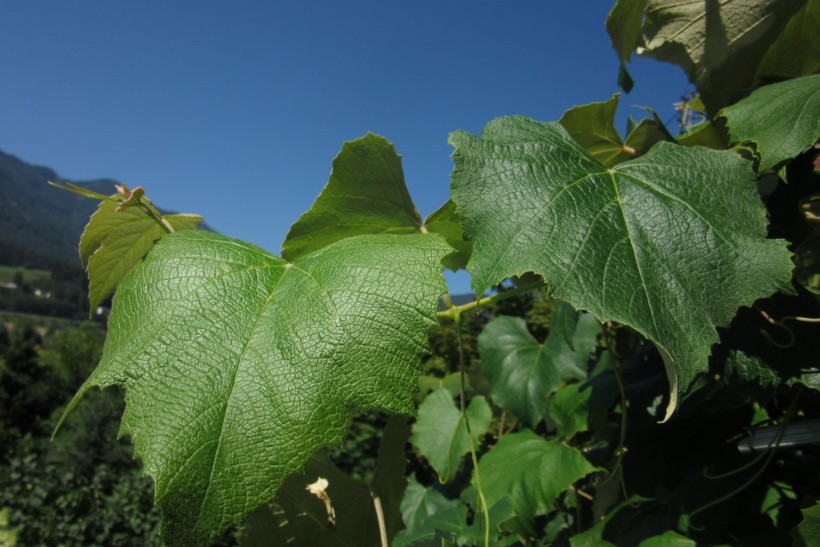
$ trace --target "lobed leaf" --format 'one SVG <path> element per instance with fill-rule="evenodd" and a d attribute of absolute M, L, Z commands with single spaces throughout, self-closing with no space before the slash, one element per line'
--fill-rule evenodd
<path fill-rule="evenodd" d="M 452 480 L 463 458 L 470 450 L 470 437 L 467 432 L 466 423 L 459 410 L 454 404 L 452 395 L 449 390 L 441 388 L 428 395 L 419 407 L 417 421 L 412 428 L 413 434 L 410 440 L 438 473 L 439 481 L 443 484 Z M 466 410 L 467 418 L 470 422 L 470 428 L 474 442 L 488 431 L 492 415 L 492 411 L 483 396 L 476 396 L 470 402 Z"/>
<path fill-rule="evenodd" d="M 619 72 L 619 85 L 626 93 L 630 92 L 634 83 L 626 68 L 626 62 L 630 59 L 632 52 L 642 44 L 642 38 L 641 31 L 644 12 L 646 8 L 647 0 L 617 0 L 606 18 L 606 27 L 612 44 L 621 62 Z"/>
<path fill-rule="evenodd" d="M 589 430 L 590 401 L 592 389 L 584 383 L 577 382 L 565 386 L 555 393 L 550 402 L 548 413 L 559 436 L 568 439 L 577 433 Z"/>
<path fill-rule="evenodd" d="M 495 403 L 533 428 L 543 419 L 547 406 L 547 397 L 558 389 L 563 381 L 571 379 L 583 380 L 587 375 L 587 363 L 589 355 L 595 347 L 597 335 L 601 327 L 592 315 L 574 310 L 568 304 L 562 303 L 555 311 L 549 333 L 544 343 L 540 344 L 530 333 L 524 320 L 516 317 L 497 317 L 488 324 L 478 338 L 478 344 L 482 370 L 490 382 L 490 393 Z"/>
<path fill-rule="evenodd" d="M 722 110 L 719 115 L 726 118 L 731 143 L 735 144 L 744 141 L 754 141 L 757 145 L 757 152 L 760 156 L 759 172 L 775 170 L 783 163 L 793 158 L 820 139 L 820 75 L 811 75 L 765 86 L 755 91 L 746 98 Z"/>
<path fill-rule="evenodd" d="M 683 133 L 676 137 L 676 141 L 683 146 L 701 146 L 713 149 L 719 150 L 727 148 L 724 135 L 718 130 L 712 122 L 708 121 L 704 121 L 690 127 Z"/>
<path fill-rule="evenodd" d="M 450 537 L 460 536 L 466 526 L 467 508 L 456 500 L 449 500 L 436 490 L 427 488 L 417 482 L 415 476 L 411 476 L 401 507 L 402 514 L 405 527 L 396 537 L 393 546 L 400 547 L 413 544 L 421 541 L 431 541 L 440 536 L 445 534 Z"/>
<path fill-rule="evenodd" d="M 122 280 L 116 294 L 102 361 L 69 405 L 68 413 L 91 387 L 118 384 L 126 388 L 126 407 L 120 431 L 131 436 L 146 472 L 155 478 L 157 503 L 163 510 L 162 534 L 169 544 L 198 544 L 210 541 L 229 525 L 243 520 L 254 508 L 273 499 L 286 476 L 302 468 L 310 455 L 326 444 L 339 443 L 353 412 L 376 407 L 399 413 L 413 414 L 421 354 L 428 350 L 427 331 L 434 324 L 439 295 L 445 291 L 439 260 L 450 248 L 436 235 L 395 236 L 385 235 L 351 237 L 289 263 L 254 246 L 216 234 L 187 231 L 164 236 L 145 260 Z"/>
<path fill-rule="evenodd" d="M 753 85 L 757 68 L 768 49 L 784 29 L 792 16 L 806 0 L 730 0 L 719 2 L 683 2 L 679 0 L 650 0 L 645 13 L 643 36 L 645 47 L 640 53 L 658 60 L 670 62 L 682 67 L 692 83 L 696 85 L 709 112 L 713 114 L 736 99 L 739 92 Z"/>
<path fill-rule="evenodd" d="M 820 540 L 820 504 L 816 504 L 803 510 L 803 521 L 791 532 L 795 538 L 795 545 L 806 547 L 817 544 Z"/>
<path fill-rule="evenodd" d="M 642 34 L 641 34 L 643 18 L 648 0 L 616 0 L 606 19 L 606 27 L 614 49 L 622 63 L 629 60 L 633 51 L 642 44 Z"/>
<path fill-rule="evenodd" d="M 344 144 L 340 153 L 334 160 L 329 181 L 310 209 L 301 216 L 291 227 L 282 246 L 282 257 L 291 261 L 348 237 L 365 234 L 410 233 L 420 233 L 421 219 L 407 190 L 401 165 L 401 157 L 397 154 L 393 145 L 383 137 L 369 133 L 363 137 Z"/>
<path fill-rule="evenodd" d="M 765 81 L 774 78 L 788 78 L 817 73 L 820 69 L 820 5 L 820 0 L 807 0 L 791 18 L 785 28 L 769 48 L 757 69 L 756 79 Z"/>
<path fill-rule="evenodd" d="M 668 373 L 672 395 L 667 415 L 674 409 L 678 397 L 699 373 L 706 371 L 711 346 L 719 340 L 715 328 L 728 324 L 738 308 L 777 290 L 790 291 L 792 262 L 785 241 L 766 240 L 766 214 L 758 195 L 751 163 L 728 151 L 688 148 L 660 142 L 646 155 L 609 169 L 581 149 L 558 124 L 538 122 L 520 117 L 506 117 L 490 122 L 480 138 L 461 131 L 453 134 L 455 168 L 452 177 L 452 196 L 462 216 L 465 237 L 474 241 L 474 251 L 468 266 L 477 295 L 508 277 L 534 272 L 545 278 L 553 296 L 594 314 L 601 322 L 613 320 L 631 326 L 656 343 L 668 357 Z"/>
<path fill-rule="evenodd" d="M 491 507 L 509 495 L 517 520 L 510 524 L 513 532 L 530 530 L 534 516 L 545 514 L 553 509 L 553 503 L 559 495 L 577 481 L 596 470 L 577 449 L 562 444 L 550 442 L 526 429 L 502 437 L 494 448 L 482 456 L 479 465 L 482 487 L 487 504 Z"/>
<path fill-rule="evenodd" d="M 558 122 L 569 134 L 573 139 L 591 155 L 607 166 L 612 166 L 632 158 L 634 154 L 628 151 L 614 125 L 615 114 L 620 96 L 616 94 L 606 102 L 597 102 L 573 107 L 566 111 Z"/>
<path fill-rule="evenodd" d="M 124 276 L 141 261 L 157 241 L 168 233 L 158 223 L 139 208 L 131 207 L 118 211 L 121 202 L 107 200 L 101 202 L 97 210 L 91 217 L 81 237 L 80 244 L 80 258 L 89 278 L 89 300 L 91 312 L 113 293 L 117 285 Z M 204 220 L 202 216 L 186 214 L 175 214 L 162 216 L 176 231 L 196 230 Z M 143 201 L 150 202 L 147 198 L 143 197 Z"/>

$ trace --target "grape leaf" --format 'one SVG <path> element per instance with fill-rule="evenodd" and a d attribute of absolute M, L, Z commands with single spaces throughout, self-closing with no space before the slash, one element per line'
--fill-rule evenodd
<path fill-rule="evenodd" d="M 441 535 L 457 536 L 466 528 L 467 508 L 457 500 L 449 500 L 436 490 L 425 487 L 417 482 L 414 475 L 411 475 L 401 508 L 405 528 L 396 537 L 392 547 L 399 547 L 412 544 L 421 541 L 430 541 Z"/>
<path fill-rule="evenodd" d="M 369 133 L 363 137 L 344 144 L 340 153 L 334 160 L 329 181 L 310 209 L 301 216 L 291 227 L 282 246 L 282 257 L 291 261 L 342 239 L 356 235 L 390 233 L 420 233 L 421 219 L 411 199 L 405 184 L 400 158 L 392 144 L 383 137 Z"/>
<path fill-rule="evenodd" d="M 273 497 L 287 475 L 302 468 L 308 457 L 326 444 L 339 443 L 353 413 L 373 407 L 411 415 L 419 373 L 419 356 L 428 350 L 427 331 L 434 324 L 439 295 L 445 291 L 440 260 L 450 250 L 439 235 L 394 236 L 382 235 L 351 237 L 289 263 L 254 246 L 216 234 L 188 231 L 164 236 L 144 261 L 124 278 L 116 292 L 103 359 L 69 405 L 67 413 L 91 387 L 119 384 L 126 388 L 126 407 L 120 431 L 131 436 L 145 469 L 156 481 L 156 501 L 163 511 L 162 533 L 169 544 L 205 543 Z"/>
<path fill-rule="evenodd" d="M 650 150 L 657 142 L 666 141 L 674 142 L 674 138 L 670 134 L 656 113 L 651 111 L 652 117 L 641 120 L 635 128 L 630 131 L 625 140 L 625 146 L 632 149 L 639 156 L 644 154 Z"/>
<path fill-rule="evenodd" d="M 642 44 L 641 30 L 644 12 L 646 8 L 647 0 L 617 0 L 606 18 L 606 27 L 613 47 L 616 51 L 621 62 L 619 70 L 618 82 L 621 89 L 627 93 L 631 91 L 634 83 L 626 67 L 626 62 L 630 59 L 632 52 Z"/>
<path fill-rule="evenodd" d="M 609 167 L 644 154 L 656 143 L 663 140 L 674 141 L 655 112 L 647 108 L 652 117 L 636 124 L 632 119 L 625 143 L 613 125 L 620 94 L 616 94 L 606 102 L 597 102 L 574 107 L 566 111 L 559 122 L 575 141 L 579 144 L 591 155 Z"/>
<path fill-rule="evenodd" d="M 554 395 L 550 402 L 548 412 L 558 435 L 564 438 L 570 438 L 577 433 L 589 430 L 589 400 L 593 390 L 583 383 L 578 382 L 564 386 Z"/>
<path fill-rule="evenodd" d="M 647 0 L 617 0 L 606 18 L 606 27 L 614 49 L 622 63 L 629 60 L 633 51 L 642 44 L 642 33 L 641 35 L 643 16 L 646 8 Z"/>
<path fill-rule="evenodd" d="M 517 519 L 508 525 L 513 532 L 531 529 L 531 521 L 535 516 L 545 514 L 553 509 L 553 503 L 560 493 L 567 489 L 575 482 L 597 469 L 584 458 L 581 452 L 564 444 L 550 442 L 526 429 L 502 437 L 493 449 L 484 454 L 479 462 L 479 469 L 483 491 L 487 504 L 491 507 L 506 496 L 510 497 Z"/>
<path fill-rule="evenodd" d="M 601 322 L 614 320 L 631 326 L 656 343 L 667 355 L 671 395 L 666 417 L 674 410 L 679 392 L 684 392 L 698 374 L 706 371 L 711 346 L 719 340 L 714 327 L 727 324 L 739 307 L 778 290 L 789 292 L 792 265 L 785 241 L 766 240 L 766 214 L 755 188 L 756 180 L 750 163 L 732 152 L 682 147 L 661 141 L 642 157 L 608 169 L 573 142 L 560 125 L 507 116 L 489 123 L 479 138 L 462 131 L 453 134 L 455 168 L 452 175 L 452 197 L 458 205 L 466 238 L 474 240 L 474 251 L 468 267 L 477 295 L 504 279 L 531 271 L 544 276 L 553 296 L 594 314 Z"/>
<path fill-rule="evenodd" d="M 449 482 L 457 471 L 462 457 L 470 451 L 470 439 L 468 435 L 465 422 L 454 403 L 452 394 L 446 389 L 439 389 L 426 397 L 418 409 L 418 419 L 412 429 L 413 433 L 410 440 L 436 471 L 442 484 Z M 492 418 L 492 411 L 483 396 L 476 396 L 470 402 L 466 410 L 466 415 L 470 422 L 470 427 L 474 441 L 487 432 Z"/>
<path fill-rule="evenodd" d="M 724 376 L 748 382 L 754 382 L 764 387 L 772 387 L 782 383 L 788 385 L 802 384 L 813 389 L 820 389 L 820 366 L 808 366 L 795 369 L 791 367 L 787 368 L 781 365 L 780 370 L 771 367 L 764 358 L 756 355 L 751 355 L 743 351 L 734 349 L 729 351 L 723 364 Z M 789 365 L 800 365 L 799 362 L 791 361 Z"/>
<path fill-rule="evenodd" d="M 676 137 L 676 141 L 683 146 L 702 146 L 718 150 L 727 148 L 724 137 L 711 121 L 703 121 L 690 127 L 683 133 Z"/>
<path fill-rule="evenodd" d="M 591 155 L 607 166 L 612 166 L 635 156 L 625 148 L 621 137 L 614 126 L 614 119 L 620 95 L 616 94 L 606 102 L 596 102 L 571 108 L 564 113 L 559 122 L 574 140 L 584 148 Z"/>
<path fill-rule="evenodd" d="M 790 78 L 815 73 L 820 70 L 820 7 L 820 0 L 807 0 L 804 4 L 792 17 L 783 31 L 767 51 L 757 70 L 757 79 L 784 78 Z"/>
<path fill-rule="evenodd" d="M 484 542 L 484 522 L 481 513 L 476 514 L 471 524 L 467 524 L 468 509 L 464 502 L 465 494 L 473 493 L 471 488 L 465 489 L 462 493 L 462 501 L 448 499 L 433 488 L 426 488 L 416 481 L 415 476 L 411 476 L 406 495 L 402 503 L 402 511 L 406 528 L 397 535 L 391 547 L 401 547 L 422 542 L 427 546 L 437 539 L 454 541 L 456 545 L 478 545 Z M 490 529 L 497 534 L 499 524 L 514 516 L 509 498 L 505 497 L 489 508 Z M 500 546 L 513 543 L 516 538 L 500 542 L 498 537 L 490 536 L 495 540 L 490 544 Z"/>
<path fill-rule="evenodd" d="M 719 2 L 682 2 L 678 0 L 650 0 L 643 25 L 643 38 L 646 47 L 639 54 L 680 65 L 700 92 L 707 111 L 713 114 L 734 100 L 737 93 L 753 84 L 756 71 L 765 53 L 784 28 L 793 14 L 798 10 L 805 0 L 730 0 Z"/>
<path fill-rule="evenodd" d="M 465 268 L 472 251 L 472 243 L 464 240 L 462 233 L 461 220 L 456 208 L 455 204 L 451 199 L 425 219 L 424 226 L 428 232 L 437 233 L 445 237 L 447 243 L 456 250 L 444 258 L 443 264 L 448 268 L 454 271 Z"/>
<path fill-rule="evenodd" d="M 534 428 L 542 419 L 546 411 L 548 395 L 558 389 L 562 381 L 569 379 L 586 379 L 588 356 L 595 347 L 597 335 L 600 331 L 600 325 L 590 314 L 576 312 L 569 304 L 563 303 L 554 312 L 550 332 L 542 345 L 531 335 L 524 320 L 520 318 L 503 316 L 493 319 L 478 337 L 478 344 L 482 370 L 489 380 L 491 387 L 490 392 L 496 404 Z"/>
<path fill-rule="evenodd" d="M 748 97 L 722 110 L 719 115 L 726 118 L 731 142 L 752 141 L 757 142 L 757 151 L 761 158 L 759 168 L 761 172 L 775 169 L 783 162 L 791 159 L 820 139 L 820 75 L 810 75 L 763 87 L 755 91 Z"/>
<path fill-rule="evenodd" d="M 156 242 L 168 232 L 142 210 L 136 207 L 128 207 L 117 212 L 122 202 L 106 200 L 101 202 L 96 212 L 92 214 L 80 240 L 80 258 L 89 278 L 89 302 L 92 313 L 107 297 L 111 295 L 122 278 L 141 261 Z M 202 216 L 186 214 L 175 214 L 162 216 L 176 231 L 196 230 L 203 221 Z M 150 203 L 149 199 L 142 196 L 141 200 Z"/>
<path fill-rule="evenodd" d="M 814 506 L 807 508 L 802 511 L 803 515 L 803 521 L 791 532 L 795 538 L 795 546 L 807 546 L 817 545 L 820 540 L 820 504 L 815 504 Z"/>

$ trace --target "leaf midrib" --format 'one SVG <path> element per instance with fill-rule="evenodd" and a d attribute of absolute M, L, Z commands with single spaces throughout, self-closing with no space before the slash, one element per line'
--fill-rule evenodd
<path fill-rule="evenodd" d="M 210 470 L 208 484 L 202 498 L 196 521 L 194 526 L 198 529 L 208 498 L 211 488 L 214 483 L 214 475 L 216 468 L 216 463 L 222 444 L 224 430 L 225 420 L 229 406 L 230 406 L 238 372 L 242 364 L 245 353 L 254 337 L 257 328 L 266 308 L 270 303 L 275 294 L 290 270 L 295 268 L 284 267 L 282 274 L 271 289 L 267 297 L 259 307 L 253 326 L 249 329 L 247 339 L 240 353 L 237 358 L 233 369 L 229 387 L 227 391 L 220 421 L 220 427 L 216 445 L 211 460 Z"/>

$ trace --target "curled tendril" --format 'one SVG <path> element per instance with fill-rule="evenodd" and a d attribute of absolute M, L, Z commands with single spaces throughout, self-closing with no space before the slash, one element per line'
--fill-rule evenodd
<path fill-rule="evenodd" d="M 779 342 L 772 337 L 768 332 L 762 329 L 760 331 L 763 336 L 773 345 L 782 349 L 788 349 L 794 346 L 796 339 L 794 331 L 787 323 L 793 321 L 808 323 L 820 323 L 820 318 L 796 316 L 785 316 L 778 320 L 773 319 L 768 313 L 761 309 L 758 310 L 761 316 L 771 325 L 780 329 L 786 333 L 788 337 L 788 341 L 784 343 Z"/>
<path fill-rule="evenodd" d="M 762 474 L 771 462 L 790 422 L 803 391 L 802 386 L 798 386 L 797 392 L 786 412 L 775 436 L 764 451 L 750 462 L 739 468 L 721 475 L 707 475 L 704 470 L 704 476 L 711 479 L 716 479 L 728 477 L 738 473 L 754 465 L 762 459 L 763 462 L 750 478 L 728 493 L 704 504 L 686 515 L 682 515 L 678 525 L 698 531 L 704 531 L 703 527 L 697 526 L 692 522 L 695 516 L 734 497 L 755 482 Z"/>

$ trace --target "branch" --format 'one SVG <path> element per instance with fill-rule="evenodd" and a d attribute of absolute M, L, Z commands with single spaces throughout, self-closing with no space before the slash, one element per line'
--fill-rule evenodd
<path fill-rule="evenodd" d="M 447 309 L 436 313 L 439 318 L 453 319 L 456 322 L 462 313 L 478 308 L 480 306 L 486 306 L 505 299 L 540 288 L 546 284 L 541 281 L 526 284 L 489 296 L 458 306 L 451 306 L 449 294 L 444 297 Z"/>

